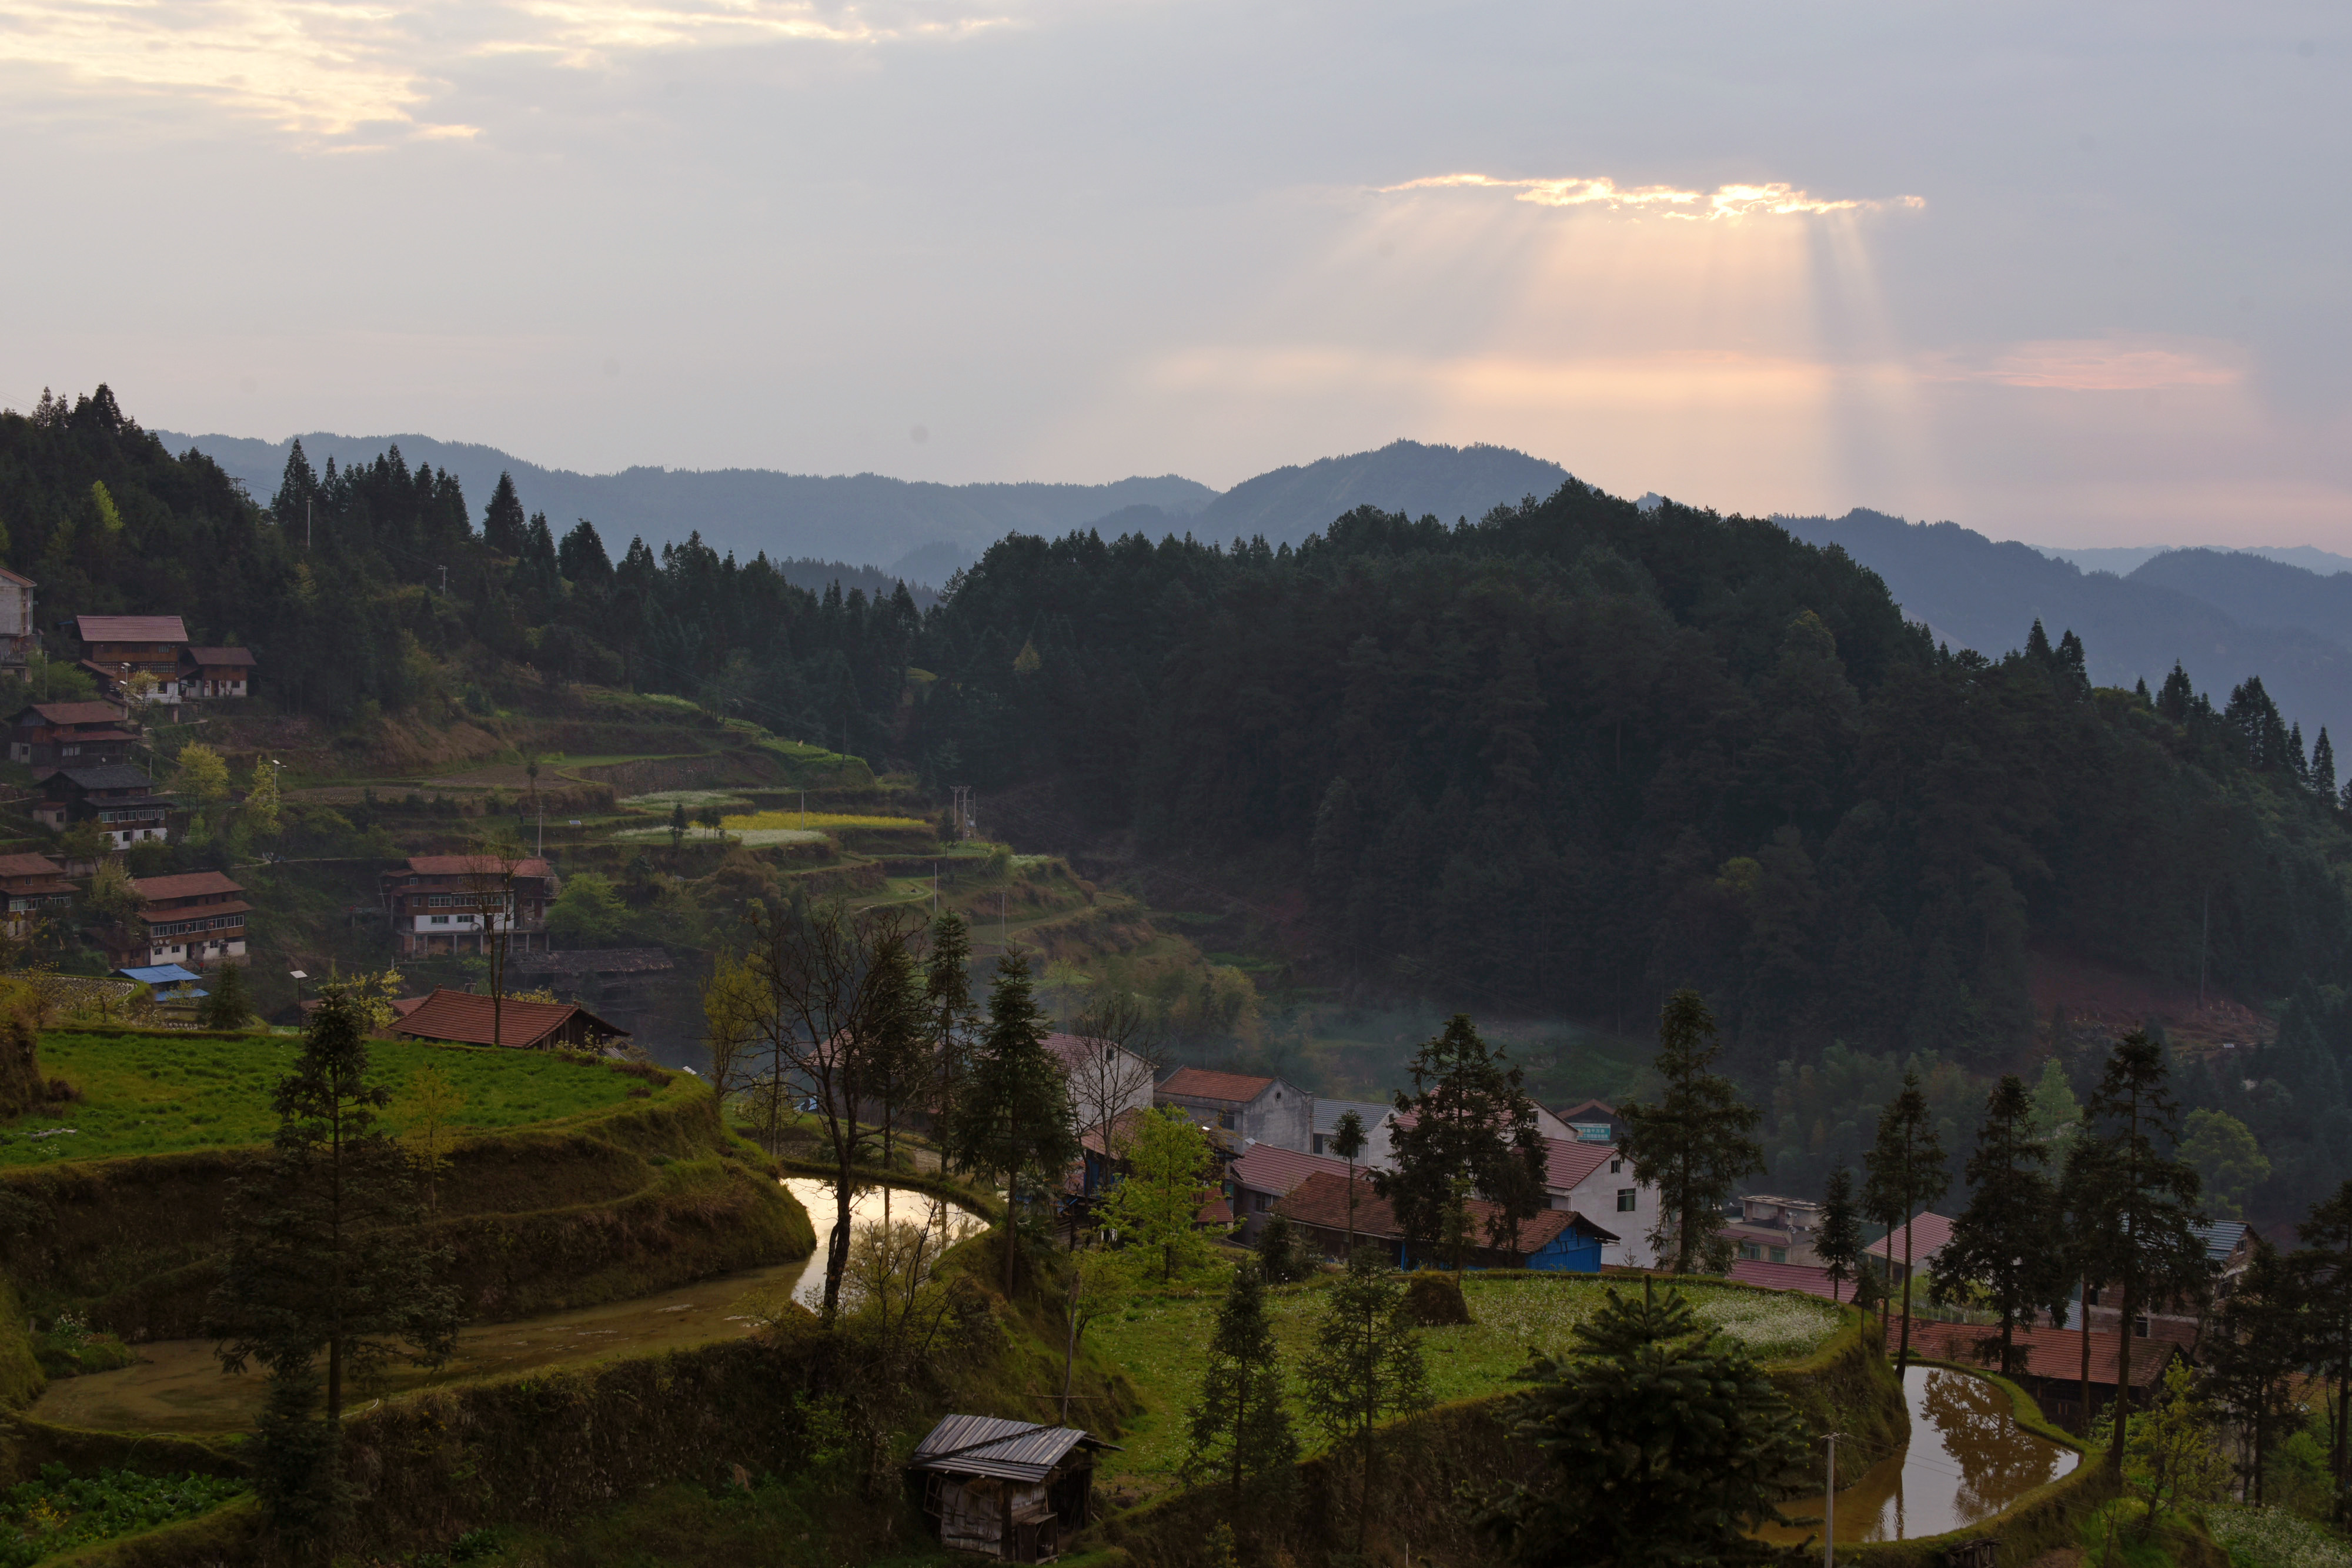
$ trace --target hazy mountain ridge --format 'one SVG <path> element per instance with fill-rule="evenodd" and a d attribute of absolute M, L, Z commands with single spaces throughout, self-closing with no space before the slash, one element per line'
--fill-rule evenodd
<path fill-rule="evenodd" d="M 1193 531 L 1205 540 L 1263 536 L 1271 543 L 1295 543 L 1366 504 L 1416 518 L 1433 514 L 1449 524 L 1464 517 L 1475 521 L 1496 506 L 1529 497 L 1548 498 L 1573 476 L 1562 465 L 1506 447 L 1479 444 L 1460 447 L 1399 440 L 1379 449 L 1279 468 L 1238 484 L 1199 512 Z"/>
<path fill-rule="evenodd" d="M 2251 624 L 2212 596 L 2218 594 L 2247 614 L 2262 610 L 2255 594 L 2236 587 L 2236 575 L 2287 574 L 2315 585 L 2331 581 L 2303 570 L 2228 551 L 2172 551 L 2126 577 L 2083 570 L 2022 543 L 1996 541 L 1953 523 L 1915 524 L 1874 511 L 1857 509 L 1839 517 L 1782 517 L 1776 520 L 1798 537 L 1819 545 L 1835 544 L 1882 578 L 1907 617 L 1926 622 L 1939 639 L 1995 656 L 2021 646 L 2032 621 L 2042 620 L 2053 640 L 2070 627 L 2084 639 L 2090 674 L 2097 684 L 2128 685 L 2139 678 L 2157 687 L 2177 660 L 2218 704 L 2245 677 L 2258 674 L 2286 717 L 2301 722 L 2308 743 L 2323 725 L 2337 736 L 2352 734 L 2352 645 L 2284 617 Z"/>

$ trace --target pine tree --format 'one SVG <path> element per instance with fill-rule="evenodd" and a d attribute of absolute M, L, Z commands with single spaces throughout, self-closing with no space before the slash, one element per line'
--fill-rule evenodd
<path fill-rule="evenodd" d="M 1391 1137 L 1394 1170 L 1373 1173 L 1372 1181 L 1381 1197 L 1389 1201 L 1407 1241 L 1431 1248 L 1441 1237 L 1447 1209 L 1465 1182 L 1496 1207 L 1488 1225 L 1488 1245 L 1515 1251 L 1518 1227 L 1544 1207 L 1543 1152 L 1533 1103 L 1525 1092 L 1523 1073 L 1501 1053 L 1490 1051 L 1467 1016 L 1456 1014 L 1438 1035 L 1423 1043 L 1409 1067 L 1414 1091 L 1395 1096 L 1399 1118 Z M 1459 1242 L 1443 1250 L 1449 1267 L 1459 1270 L 1465 1260 Z"/>
<path fill-rule="evenodd" d="M 1914 1270 L 1913 1219 L 1940 1197 L 1948 1186 L 1944 1156 L 1916 1070 L 1906 1069 L 1901 1091 L 1881 1115 L 1874 1145 L 1866 1157 L 1865 1208 L 1889 1223 L 1888 1257 L 1893 1263 L 1895 1228 L 1902 1231 L 1902 1331 L 1897 1361 L 1898 1374 L 1907 1369 Z"/>
<path fill-rule="evenodd" d="M 1329 1289 L 1325 1312 L 1300 1372 L 1308 1413 L 1335 1448 L 1353 1448 L 1360 1465 L 1356 1552 L 1362 1556 L 1378 1464 L 1378 1428 L 1389 1419 L 1424 1408 L 1429 1403 L 1427 1376 L 1416 1332 L 1404 1307 L 1404 1295 L 1378 1248 L 1367 1245 L 1350 1256 L 1345 1274 Z"/>
<path fill-rule="evenodd" d="M 1985 1118 L 1965 1173 L 1971 1188 L 1970 1200 L 1954 1224 L 1950 1239 L 1934 1260 L 1932 1274 L 1939 1296 L 1957 1296 L 1972 1285 L 1982 1288 L 1999 1319 L 2001 1370 L 2010 1375 L 2020 1370 L 2014 1329 L 2044 1305 L 2063 1311 L 2068 1286 L 2054 1187 L 2042 1171 L 2049 1151 L 2031 1136 L 2032 1101 L 2021 1077 L 2003 1074 L 1988 1098 Z"/>
<path fill-rule="evenodd" d="M 2037 617 L 2032 622 L 2025 645 L 2025 655 L 2046 668 L 2054 665 L 2054 655 L 2042 621 Z"/>
<path fill-rule="evenodd" d="M 201 1015 L 203 1028 L 233 1032 L 243 1030 L 252 1018 L 252 1011 L 242 977 L 242 967 L 231 959 L 223 961 Z"/>
<path fill-rule="evenodd" d="M 500 556 L 520 557 L 523 552 L 526 524 L 525 514 L 510 474 L 502 472 L 485 510 L 482 542 L 490 550 Z"/>
<path fill-rule="evenodd" d="M 2193 1228 L 2203 1219 L 2197 1207 L 2199 1179 L 2193 1168 L 2171 1152 L 2179 1145 L 2179 1116 L 2162 1049 L 2143 1031 L 2136 1030 L 2116 1041 L 2085 1113 L 2106 1177 L 2093 1188 L 2104 1200 L 2097 1231 L 2107 1239 L 2101 1281 L 2120 1285 L 2117 1388 L 2129 1389 L 2133 1321 L 2152 1303 L 2197 1293 L 2210 1279 L 2203 1242 Z M 2118 1397 L 2107 1464 L 2119 1476 L 2128 1433 L 2129 1401 Z"/>
<path fill-rule="evenodd" d="M 1211 1339 L 1199 1396 L 1187 1414 L 1190 1445 L 1181 1469 L 1190 1482 L 1223 1481 L 1234 1503 L 1268 1501 L 1289 1487 L 1299 1451 L 1286 1406 L 1278 1348 L 1267 1313 L 1259 1269 L 1245 1261 L 1235 1270 Z"/>
<path fill-rule="evenodd" d="M 257 1489 L 280 1523 L 298 1535 L 329 1530 L 348 1506 L 350 1491 L 341 1474 L 340 1432 L 348 1381 L 389 1359 L 437 1367 L 452 1353 L 457 1317 L 454 1295 L 437 1278 L 446 1266 L 446 1252 L 420 1244 L 411 1227 L 422 1217 L 411 1162 L 375 1124 L 389 1092 L 369 1082 L 368 1016 L 360 998 L 346 989 L 330 988 L 308 1022 L 293 1071 L 273 1092 L 280 1125 L 267 1162 L 231 1191 L 222 1279 L 212 1298 L 210 1332 L 223 1341 L 217 1353 L 227 1372 L 261 1364 L 270 1383 L 256 1440 Z"/>
<path fill-rule="evenodd" d="M 2248 1460 L 2243 1472 L 2250 1501 L 2259 1505 L 2264 1501 L 2265 1460 L 2283 1427 L 2300 1408 L 2294 1380 L 2311 1361 L 2313 1304 L 2306 1297 L 2304 1274 L 2268 1242 L 2256 1238 L 2252 1258 L 2221 1307 L 2219 1332 L 2205 1341 L 2204 1356 L 2211 1385 L 2226 1403 L 2238 1430 L 2244 1436 Z"/>
<path fill-rule="evenodd" d="M 1043 1046 L 1049 1026 L 1034 1001 L 1027 958 L 1014 953 L 1000 959 L 990 996 L 987 1024 L 975 1042 L 950 1117 L 949 1145 L 962 1163 L 1003 1180 L 1007 1197 L 1003 1240 L 1003 1290 L 1008 1300 L 1015 1293 L 1017 1257 L 1016 1224 L 1022 1176 L 1031 1173 L 1057 1181 L 1077 1150 L 1062 1070 Z"/>
<path fill-rule="evenodd" d="M 950 909 L 940 914 L 931 925 L 925 969 L 923 1003 L 937 1078 L 933 1099 L 944 1119 L 955 1103 L 965 1071 L 979 1009 L 971 993 L 971 946 L 969 930 L 961 915 Z"/>
<path fill-rule="evenodd" d="M 1851 1171 L 1842 1164 L 1831 1173 L 1824 1189 L 1822 1222 L 1813 1246 L 1825 1265 L 1832 1286 L 1832 1301 L 1837 1301 L 1839 1287 L 1846 1280 L 1853 1277 L 1863 1254 L 1863 1243 Z"/>
<path fill-rule="evenodd" d="M 1507 1560 L 1530 1566 L 1581 1562 L 1624 1568 L 1693 1568 L 1696 1565 L 1780 1562 L 1785 1550 L 1754 1539 L 1754 1527 L 1780 1520 L 1776 1502 L 1795 1489 L 1809 1447 L 1802 1421 L 1738 1343 L 1706 1333 L 1680 1291 L 1628 1302 L 1612 1289 L 1593 1320 L 1574 1325 L 1578 1354 L 1570 1364 L 1538 1363 L 1538 1385 L 1512 1398 L 1513 1434 L 1544 1463 L 1538 1485 L 1511 1487 L 1491 1500 L 1475 1522 L 1504 1547 Z"/>
<path fill-rule="evenodd" d="M 1717 1052 L 1714 1019 L 1696 991 L 1684 988 L 1670 997 L 1661 1014 L 1656 1071 L 1664 1082 L 1664 1093 L 1655 1103 L 1627 1103 L 1620 1111 L 1630 1128 L 1622 1145 L 1638 1181 L 1660 1188 L 1662 1213 L 1651 1244 L 1661 1252 L 1672 1246 L 1676 1274 L 1690 1273 L 1696 1262 L 1717 1273 L 1728 1270 L 1732 1245 L 1720 1235 L 1719 1215 L 1741 1178 L 1763 1168 L 1761 1145 L 1749 1135 L 1761 1116 L 1728 1079 L 1708 1071 Z"/>
<path fill-rule="evenodd" d="M 1355 1219 L 1358 1205 L 1356 1165 L 1367 1146 L 1367 1134 L 1360 1113 L 1352 1109 L 1342 1113 L 1338 1120 L 1329 1147 L 1330 1152 L 1347 1163 L 1349 1186 L 1345 1249 L 1351 1256 L 1355 1249 Z"/>
<path fill-rule="evenodd" d="M 2352 1523 L 2352 1181 L 2346 1181 L 2333 1196 L 2315 1207 L 2296 1229 L 2300 1246 L 2291 1256 L 2311 1311 L 2309 1353 L 2312 1363 L 2334 1389 L 2328 1406 L 2331 1428 L 2332 1520 L 2340 1529 Z"/>
<path fill-rule="evenodd" d="M 2310 786 L 2326 802 L 2334 803 L 2337 793 L 2336 772 L 2331 739 L 2326 729 L 2323 725 L 2313 748 L 2309 774 Z"/>

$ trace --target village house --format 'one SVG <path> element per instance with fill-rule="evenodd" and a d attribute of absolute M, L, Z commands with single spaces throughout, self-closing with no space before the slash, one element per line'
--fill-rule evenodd
<path fill-rule="evenodd" d="M 514 861 L 488 855 L 421 855 L 380 874 L 384 910 L 401 956 L 488 951 L 492 934 L 508 934 L 509 952 L 546 950 L 545 911 L 559 888 L 549 862 L 535 856 Z"/>
<path fill-rule="evenodd" d="M 80 615 L 73 622 L 80 648 L 80 665 L 100 681 L 103 687 L 131 698 L 143 696 L 136 678 L 142 674 L 152 677 L 152 685 L 144 687 L 143 701 L 172 703 L 181 701 L 181 656 L 189 641 L 182 617 L 174 615 Z"/>
<path fill-rule="evenodd" d="M 2185 1346 L 2194 1354 L 2204 1329 L 2209 1299 L 2228 1294 L 2238 1276 L 2252 1260 L 2254 1233 L 2250 1226 L 2238 1221 L 2215 1221 L 2191 1227 L 2204 1244 L 2210 1281 L 2209 1289 L 2188 1298 L 2139 1303 L 2134 1316 L 2133 1332 L 2135 1338 L 2161 1340 Z M 2085 1312 L 2079 1289 L 2072 1305 L 2094 1333 L 2116 1334 L 2121 1324 L 2121 1291 L 2112 1285 L 2091 1287 Z"/>
<path fill-rule="evenodd" d="M 156 793 L 145 772 L 128 765 L 119 764 L 83 768 L 61 768 L 43 778 L 30 814 L 41 824 L 60 831 L 81 821 L 95 821 L 114 849 L 126 849 L 137 841 L 168 839 L 168 815 L 178 804 L 174 797 Z"/>
<path fill-rule="evenodd" d="M 1822 1206 L 1811 1201 L 1766 1195 L 1742 1196 L 1741 1217 L 1727 1224 L 1719 1233 L 1733 1242 L 1738 1260 L 1812 1267 L 1821 1265 L 1815 1246 L 1822 1220 Z"/>
<path fill-rule="evenodd" d="M 181 650 L 177 680 L 183 696 L 194 700 L 249 696 L 249 681 L 257 661 L 249 650 L 244 647 L 189 646 Z"/>
<path fill-rule="evenodd" d="M 1184 1067 L 1159 1085 L 1151 1102 L 1158 1106 L 1176 1106 L 1202 1126 L 1232 1135 L 1224 1141 L 1227 1153 L 1236 1155 L 1252 1141 L 1304 1152 L 1310 1149 L 1314 1118 L 1313 1095 L 1276 1078 Z"/>
<path fill-rule="evenodd" d="M 128 764 L 139 737 L 128 727 L 125 711 L 110 703 L 93 701 L 28 704 L 7 719 L 8 760 L 33 768 L 37 780 L 54 768 L 86 768 Z"/>
<path fill-rule="evenodd" d="M 37 853 L 0 854 L 0 897 L 5 897 L 7 935 L 20 940 L 28 936 L 35 925 L 47 912 L 69 907 L 75 890 L 58 862 Z"/>
<path fill-rule="evenodd" d="M 1334 1155 L 1299 1152 L 1262 1144 L 1252 1144 L 1232 1164 L 1229 1172 L 1233 1207 L 1240 1225 L 1240 1239 L 1252 1245 L 1275 1207 L 1312 1176 L 1327 1173 L 1348 1180 L 1349 1166 Z M 1355 1172 L 1359 1202 L 1373 1194 L 1370 1166 L 1359 1163 Z"/>
<path fill-rule="evenodd" d="M 1593 1098 L 1554 1113 L 1554 1117 L 1568 1129 L 1562 1135 L 1575 1141 L 1592 1143 L 1621 1144 L 1630 1130 L 1623 1117 L 1606 1103 Z"/>
<path fill-rule="evenodd" d="M 1647 1268 L 1656 1265 L 1656 1255 L 1650 1239 L 1659 1223 L 1661 1197 L 1654 1184 L 1640 1183 L 1621 1146 L 1546 1137 L 1545 1188 L 1551 1208 L 1586 1215 L 1605 1215 L 1612 1234 L 1601 1260 L 1612 1267 Z"/>
<path fill-rule="evenodd" d="M 1472 1267 L 1599 1272 L 1605 1247 L 1620 1239 L 1616 1233 L 1570 1209 L 1542 1209 L 1520 1224 L 1516 1251 L 1490 1244 L 1488 1226 L 1497 1208 L 1484 1199 L 1466 1199 L 1475 1245 L 1467 1249 L 1465 1262 Z M 1271 1213 L 1286 1216 L 1325 1257 L 1345 1259 L 1350 1225 L 1349 1182 L 1344 1175 L 1318 1170 L 1272 1206 Z M 1432 1264 L 1436 1259 L 1416 1251 L 1397 1223 L 1391 1205 L 1368 1190 L 1370 1184 L 1360 1180 L 1353 1195 L 1352 1228 L 1357 1245 L 1379 1245 L 1400 1269 Z"/>
<path fill-rule="evenodd" d="M 2024 1369 L 2016 1378 L 2033 1396 L 2049 1420 L 2073 1433 L 2083 1435 L 2088 1428 L 2083 1400 L 2084 1336 L 2081 1330 L 2022 1325 L 2014 1331 L 2014 1343 L 2024 1354 Z M 1909 1332 L 1912 1356 L 1999 1368 L 1999 1332 L 1983 1325 L 1937 1322 L 1914 1317 Z M 2130 1375 L 2133 1407 L 2145 1409 L 2173 1361 L 2186 1354 L 2182 1346 L 2173 1342 L 2141 1340 L 2133 1344 Z M 2116 1333 L 2093 1331 L 2089 1335 L 2091 1419 L 2114 1403 L 2118 1383 L 2121 1342 Z M 1898 1315 L 1889 1321 L 1886 1343 L 1893 1354 L 1903 1333 Z"/>
<path fill-rule="evenodd" d="M 666 949 L 655 948 L 606 948 L 555 952 L 541 950 L 514 955 L 509 963 L 507 978 L 519 989 L 549 989 L 561 999 L 578 1002 L 632 1034 L 657 1004 L 676 967 Z"/>
<path fill-rule="evenodd" d="M 110 966 L 119 970 L 174 965 L 194 971 L 247 962 L 247 919 L 250 910 L 242 886 L 220 873 L 205 872 L 140 879 L 131 883 L 141 898 L 139 912 L 128 923 L 104 934 Z"/>
<path fill-rule="evenodd" d="M 1864 1249 L 1864 1262 L 1898 1291 L 1906 1257 L 1906 1235 L 1913 1279 L 1925 1279 L 1937 1254 L 1950 1241 L 1954 1219 L 1927 1211 L 1921 1211 L 1905 1226 L 1899 1226 Z"/>
<path fill-rule="evenodd" d="M 34 607 L 35 580 L 0 568 L 0 665 L 24 668 L 38 643 Z"/>
<path fill-rule="evenodd" d="M 447 1043 L 504 1046 L 520 1049 L 565 1049 L 595 1051 L 628 1039 L 628 1034 L 576 1004 L 534 1002 L 504 996 L 494 1002 L 490 996 L 439 988 L 407 1010 L 391 1028 L 398 1037 Z"/>
<path fill-rule="evenodd" d="M 1312 1145 L 1308 1152 L 1318 1155 L 1331 1155 L 1339 1120 L 1351 1110 L 1358 1114 L 1365 1132 L 1365 1145 L 1357 1161 L 1360 1167 L 1387 1169 L 1392 1166 L 1391 1138 L 1396 1113 L 1392 1103 L 1328 1100 L 1318 1097 L 1314 1100 Z"/>
<path fill-rule="evenodd" d="M 905 1472 L 918 1489 L 925 1521 L 943 1547 L 1015 1563 L 1051 1562 L 1089 1521 L 1095 1451 L 1116 1448 L 1081 1430 L 979 1416 L 951 1415 L 942 1418 L 914 1450 Z"/>

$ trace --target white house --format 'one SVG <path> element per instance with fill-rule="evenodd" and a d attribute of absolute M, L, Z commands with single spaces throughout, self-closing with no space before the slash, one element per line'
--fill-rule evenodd
<path fill-rule="evenodd" d="M 1359 1115 L 1364 1130 L 1365 1145 L 1357 1161 L 1359 1168 L 1386 1170 L 1394 1167 L 1390 1138 L 1396 1113 L 1392 1103 L 1328 1100 L 1318 1097 L 1313 1101 L 1313 1129 L 1310 1154 L 1337 1156 L 1333 1145 L 1340 1118 L 1351 1110 Z"/>
<path fill-rule="evenodd" d="M 1650 1238 L 1659 1223 L 1661 1207 L 1657 1186 L 1636 1181 L 1631 1162 L 1620 1145 L 1570 1141 L 1546 1137 L 1546 1187 L 1550 1208 L 1573 1210 L 1596 1224 L 1614 1232 L 1620 1239 L 1603 1244 L 1602 1265 L 1643 1268 L 1655 1266 L 1657 1258 Z"/>

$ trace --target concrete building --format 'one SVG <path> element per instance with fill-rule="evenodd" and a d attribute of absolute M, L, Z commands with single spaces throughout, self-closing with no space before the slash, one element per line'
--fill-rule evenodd
<path fill-rule="evenodd" d="M 1351 1110 L 1360 1117 L 1367 1143 L 1358 1160 L 1359 1167 L 1386 1170 L 1393 1167 L 1391 1136 L 1396 1113 L 1392 1103 L 1354 1102 L 1318 1098 L 1314 1102 L 1312 1145 L 1308 1152 L 1317 1155 L 1333 1154 L 1331 1145 L 1339 1119 Z"/>
<path fill-rule="evenodd" d="M 1613 1233 L 1602 1251 L 1604 1264 L 1644 1269 L 1658 1266 L 1657 1252 L 1651 1239 L 1660 1222 L 1661 1200 L 1656 1186 L 1640 1182 L 1633 1175 L 1632 1163 L 1617 1145 L 1546 1138 L 1546 1192 L 1551 1208 L 1573 1211 L 1593 1218 Z"/>
<path fill-rule="evenodd" d="M 1154 1105 L 1180 1107 L 1200 1125 L 1232 1134 L 1236 1153 L 1253 1141 L 1302 1153 L 1310 1151 L 1314 1122 L 1313 1095 L 1280 1079 L 1185 1067 L 1160 1084 L 1153 1096 Z"/>

